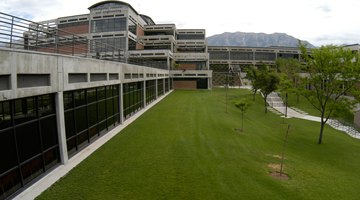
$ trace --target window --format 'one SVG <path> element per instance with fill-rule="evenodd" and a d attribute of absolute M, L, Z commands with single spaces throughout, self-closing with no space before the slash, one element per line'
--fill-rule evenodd
<path fill-rule="evenodd" d="M 114 127 L 115 124 L 120 122 L 119 97 L 119 85 L 113 85 L 109 86 L 105 86 L 94 88 L 90 88 L 82 90 L 70 91 L 64 93 L 64 105 L 70 100 L 65 101 L 65 98 L 69 99 L 73 95 L 76 103 L 74 107 L 70 107 L 65 112 L 65 120 L 66 134 L 68 150 L 68 154 L 72 155 L 78 152 L 78 150 L 87 145 L 102 134 L 107 132 L 110 127 Z"/>
<path fill-rule="evenodd" d="M 91 31 L 92 33 L 107 32 L 122 31 L 126 31 L 127 29 L 127 19 L 125 18 L 108 18 L 106 19 L 92 20 L 91 23 Z"/>
<path fill-rule="evenodd" d="M 156 80 L 148 80 L 150 81 L 146 81 L 146 104 L 149 104 L 156 99 Z"/>
<path fill-rule="evenodd" d="M 48 95 L 37 96 L 18 99 L 0 102 L 0 155 L 1 159 L 0 166 L 0 198 L 7 198 L 19 189 L 25 184 L 31 181 L 49 169 L 56 164 L 60 162 L 59 156 L 55 108 L 53 94 L 46 94 Z"/>
<path fill-rule="evenodd" d="M 143 93 L 143 82 L 136 82 L 132 83 L 127 83 L 123 85 L 123 90 L 124 112 L 124 116 L 126 120 L 128 118 L 134 114 L 143 107 L 144 100 Z"/>

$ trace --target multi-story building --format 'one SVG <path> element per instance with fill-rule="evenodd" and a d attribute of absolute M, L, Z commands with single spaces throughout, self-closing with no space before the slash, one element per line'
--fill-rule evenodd
<path fill-rule="evenodd" d="M 225 46 L 209 46 L 208 51 L 210 56 L 209 61 L 210 68 L 213 73 L 212 78 L 214 86 L 227 85 L 237 86 L 245 84 L 243 81 L 245 76 L 244 68 L 251 66 L 267 65 L 271 66 L 275 65 L 278 58 L 283 58 L 300 59 L 301 52 L 298 48 L 282 47 L 247 47 Z"/>
<path fill-rule="evenodd" d="M 205 37 L 205 29 L 177 29 L 175 24 L 156 24 L 150 17 L 138 13 L 130 4 L 119 1 L 104 1 L 95 4 L 89 7 L 90 14 L 61 17 L 57 19 L 41 22 L 40 24 L 52 25 L 56 29 L 60 30 L 59 35 L 75 34 L 81 36 L 90 40 L 90 52 L 85 52 L 84 44 L 79 44 L 77 53 L 91 53 L 99 57 L 109 56 L 107 46 L 98 44 L 108 44 L 114 47 L 125 62 L 157 68 L 171 70 L 171 75 L 174 75 L 173 84 L 175 89 L 206 89 L 211 87 L 211 73 L 209 70 L 209 59 Z M 63 52 L 71 52 L 69 51 L 63 50 Z"/>
<path fill-rule="evenodd" d="M 299 59 L 299 52 L 296 48 L 207 47 L 204 29 L 177 29 L 174 24 L 156 24 L 150 17 L 138 13 L 130 4 L 119 1 L 103 1 L 89 7 L 90 12 L 86 14 L 63 17 L 53 20 L 30 24 L 28 28 L 24 28 L 29 21 L 0 13 L 0 28 L 4 31 L 9 30 L 9 33 L 0 32 L 0 59 L 0 158 L 0 199 L 10 198 L 20 191 L 32 184 L 55 168 L 65 164 L 90 144 L 117 128 L 141 110 L 149 106 L 160 97 L 177 88 L 185 89 L 212 88 L 212 70 L 217 74 L 240 73 L 243 66 L 266 64 L 273 65 L 278 57 Z M 220 81 L 215 85 L 222 85 L 225 83 Z M 240 84 L 241 80 L 233 79 Z M 79 58 L 80 54 L 86 58 Z"/>

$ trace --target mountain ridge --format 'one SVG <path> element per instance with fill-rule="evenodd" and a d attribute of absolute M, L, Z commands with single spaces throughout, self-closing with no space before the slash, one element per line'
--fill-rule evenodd
<path fill-rule="evenodd" d="M 259 47 L 270 47 L 274 46 L 289 47 L 297 47 L 299 39 L 285 33 L 275 33 L 269 34 L 265 33 L 243 32 L 237 31 L 239 32 L 226 32 L 208 37 L 207 36 L 207 41 L 209 46 L 236 46 Z M 314 48 L 316 47 L 307 41 L 301 40 L 304 44 L 306 44 L 308 48 Z"/>

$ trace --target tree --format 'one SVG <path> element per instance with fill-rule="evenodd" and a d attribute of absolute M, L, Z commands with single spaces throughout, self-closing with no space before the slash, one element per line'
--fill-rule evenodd
<path fill-rule="evenodd" d="M 306 75 L 302 76 L 302 81 L 304 85 L 301 91 L 304 97 L 310 102 L 312 106 L 320 112 L 320 131 L 318 140 L 318 144 L 322 144 L 323 138 L 324 126 L 335 110 L 340 104 L 350 105 L 349 101 L 343 96 L 348 95 L 355 95 L 359 88 L 355 86 L 360 80 L 360 67 L 359 54 L 343 48 L 341 47 L 330 45 L 321 47 L 317 49 L 312 49 L 312 53 L 310 57 L 305 46 L 304 45 L 300 45 L 304 61 L 306 62 Z"/>
<path fill-rule="evenodd" d="M 262 71 L 260 74 L 260 89 L 263 94 L 264 98 L 265 109 L 265 113 L 267 113 L 267 103 L 266 101 L 269 94 L 277 89 L 279 84 L 280 80 L 276 73 L 266 70 L 267 71 Z"/>
<path fill-rule="evenodd" d="M 285 94 L 285 97 L 283 96 L 285 99 L 285 117 L 287 117 L 288 97 L 288 93 L 296 93 L 297 97 L 297 103 L 299 103 L 299 96 L 300 94 L 296 88 L 300 87 L 299 86 L 299 79 L 300 79 L 299 75 L 301 71 L 301 63 L 296 59 L 286 59 L 280 58 L 276 60 L 277 74 L 278 72 L 280 80 L 279 87 L 282 94 Z"/>
<path fill-rule="evenodd" d="M 240 101 L 235 102 L 235 106 L 240 110 L 241 114 L 241 131 L 243 131 L 243 124 L 244 114 L 247 110 L 251 104 L 249 102 L 242 100 L 238 100 Z"/>
<path fill-rule="evenodd" d="M 255 100 L 256 93 L 260 88 L 260 79 L 259 81 L 260 71 L 255 67 L 253 66 L 249 68 L 246 71 L 246 78 L 250 80 L 252 83 L 253 100 L 254 102 Z"/>

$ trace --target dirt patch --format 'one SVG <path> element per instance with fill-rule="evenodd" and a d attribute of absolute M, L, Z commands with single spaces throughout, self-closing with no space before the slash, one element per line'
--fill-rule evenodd
<path fill-rule="evenodd" d="M 279 164 L 270 163 L 269 165 L 268 163 L 268 167 L 272 170 L 270 171 L 280 171 L 281 165 Z"/>
<path fill-rule="evenodd" d="M 284 173 L 285 172 L 280 173 L 281 167 L 281 165 L 279 164 L 271 163 L 267 165 L 269 168 L 270 173 L 269 173 L 271 177 L 276 178 L 282 180 L 289 180 L 289 178 L 288 174 Z M 284 171 L 284 167 L 283 165 L 283 169 Z"/>
<path fill-rule="evenodd" d="M 274 178 L 281 180 L 288 180 L 290 179 L 288 175 L 289 174 L 283 173 L 281 173 L 277 171 L 273 171 L 275 172 L 271 172 L 270 175 L 271 176 Z"/>
<path fill-rule="evenodd" d="M 244 131 L 240 128 L 234 128 L 234 131 L 238 132 L 242 132 Z"/>

